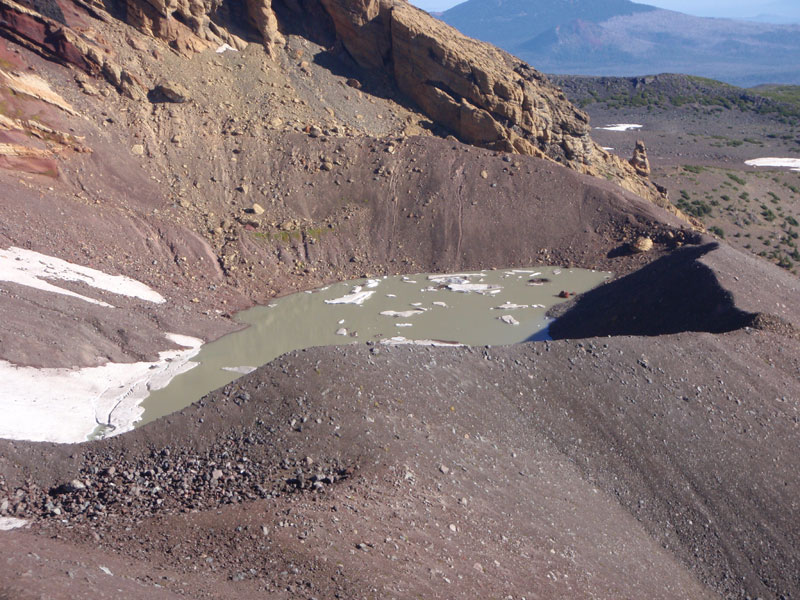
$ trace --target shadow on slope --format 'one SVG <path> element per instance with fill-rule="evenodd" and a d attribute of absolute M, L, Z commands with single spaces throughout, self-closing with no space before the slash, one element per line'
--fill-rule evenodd
<path fill-rule="evenodd" d="M 714 271 L 699 262 L 700 258 L 719 247 L 716 242 L 699 246 L 685 247 L 653 262 L 632 274 L 582 295 L 550 328 L 550 335 L 555 339 L 580 338 L 623 335 L 653 336 L 690 331 L 717 333 L 729 332 L 752 324 L 756 314 L 743 311 L 735 306 L 732 294 L 721 286 Z"/>

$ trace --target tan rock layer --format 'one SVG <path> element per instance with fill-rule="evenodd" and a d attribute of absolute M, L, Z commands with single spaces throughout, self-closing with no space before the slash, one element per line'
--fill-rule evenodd
<path fill-rule="evenodd" d="M 304 5 L 311 19 L 318 8 L 328 14 L 338 39 L 354 60 L 364 67 L 390 73 L 400 91 L 413 100 L 428 117 L 450 130 L 464 142 L 492 149 L 547 158 L 588 174 L 618 181 L 621 186 L 678 213 L 666 198 L 666 192 L 649 181 L 641 161 L 626 161 L 606 152 L 591 140 L 588 115 L 574 107 L 558 89 L 552 86 L 544 75 L 509 54 L 489 44 L 474 40 L 402 0 L 308 0 Z M 210 19 L 221 8 L 221 0 L 126 0 L 128 22 L 140 30 L 170 43 L 178 51 L 189 52 L 224 43 L 241 49 L 246 43 Z M 89 71 L 99 71 L 123 93 L 131 97 L 142 97 L 141 86 L 136 77 L 103 60 L 80 38 L 61 25 L 60 34 L 69 44 L 63 46 L 71 62 Z M 244 0 L 251 24 L 260 34 L 270 53 L 283 41 L 272 4 L 274 0 Z M 14 5 L 16 13 L 53 29 L 53 22 L 8 0 L 0 0 L 0 27 L 10 27 L 3 18 L 8 6 Z M 49 43 L 44 36 L 28 35 L 41 45 Z"/>

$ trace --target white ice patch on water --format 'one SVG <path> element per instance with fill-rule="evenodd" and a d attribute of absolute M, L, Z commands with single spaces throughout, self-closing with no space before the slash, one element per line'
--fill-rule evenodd
<path fill-rule="evenodd" d="M 380 283 L 380 280 L 376 279 L 368 279 L 366 283 L 365 282 L 365 287 L 369 289 L 373 289 L 377 287 Z"/>
<path fill-rule="evenodd" d="M 451 283 L 446 286 L 448 290 L 456 292 L 465 293 L 496 294 L 502 291 L 502 286 L 482 283 Z"/>
<path fill-rule="evenodd" d="M 337 334 L 335 335 L 346 336 L 348 335 L 348 330 L 345 328 L 339 328 L 335 333 Z"/>
<path fill-rule="evenodd" d="M 434 301 L 432 304 L 435 306 L 446 308 L 449 306 L 444 302 L 438 301 Z"/>
<path fill-rule="evenodd" d="M 328 300 L 323 301 L 327 304 L 348 304 L 361 305 L 375 293 L 374 291 L 363 291 L 363 287 L 357 285 L 352 288 L 351 293 L 336 299 Z"/>
<path fill-rule="evenodd" d="M 398 323 L 397 322 L 396 327 L 400 327 L 404 328 L 408 327 L 412 327 L 414 325 L 411 323 Z"/>
<path fill-rule="evenodd" d="M 253 371 L 257 370 L 257 367 L 251 366 L 237 366 L 235 367 L 222 367 L 223 371 L 231 372 L 239 374 L 246 375 L 253 372 Z"/>
<path fill-rule="evenodd" d="M 761 158 L 745 161 L 745 164 L 749 166 L 760 167 L 767 167 L 788 168 L 793 171 L 800 171 L 800 158 L 788 158 L 767 157 Z"/>
<path fill-rule="evenodd" d="M 518 325 L 520 324 L 518 320 L 516 319 L 511 315 L 503 315 L 499 317 L 498 318 L 498 319 L 507 324 L 512 325 Z"/>
<path fill-rule="evenodd" d="M 596 128 L 597 129 L 610 131 L 621 132 L 636 130 L 641 129 L 644 125 L 638 124 L 618 123 Z"/>
<path fill-rule="evenodd" d="M 48 280 L 56 280 L 82 282 L 92 287 L 116 294 L 132 297 L 155 303 L 162 303 L 166 301 L 162 296 L 147 286 L 128 277 L 109 275 L 98 270 L 73 264 L 60 259 L 21 248 L 12 247 L 5 250 L 0 250 L 0 280 L 80 299 L 84 301 L 106 307 L 113 307 L 110 304 L 82 295 L 52 284 Z"/>
<path fill-rule="evenodd" d="M 422 308 L 415 308 L 410 310 L 404 311 L 400 311 L 388 310 L 380 312 L 380 315 L 389 317 L 400 318 L 409 318 L 426 312 L 426 309 Z"/>
<path fill-rule="evenodd" d="M 492 310 L 506 310 L 525 309 L 530 307 L 530 305 L 524 305 L 516 304 L 509 302 L 503 304 L 492 308 Z"/>
<path fill-rule="evenodd" d="M 8 531 L 26 526 L 29 522 L 27 520 L 11 517 L 0 517 L 0 531 Z"/>
<path fill-rule="evenodd" d="M 157 362 L 110 363 L 97 367 L 89 367 L 77 369 L 21 367 L 5 361 L 0 361 L 0 432 L 0 438 L 67 443 L 83 442 L 100 425 L 110 428 L 114 435 L 130 430 L 143 413 L 141 403 L 151 391 L 163 388 L 176 376 L 197 366 L 190 360 L 199 350 L 203 340 L 167 333 L 167 337 L 185 349 L 162 351 Z"/>

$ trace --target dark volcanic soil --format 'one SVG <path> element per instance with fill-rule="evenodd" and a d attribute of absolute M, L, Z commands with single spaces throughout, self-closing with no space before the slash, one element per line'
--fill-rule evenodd
<path fill-rule="evenodd" d="M 790 273 L 690 228 L 686 222 L 613 185 L 537 159 L 480 150 L 433 134 L 442 134 L 380 80 L 334 59 L 337 54 L 294 35 L 273 59 L 258 45 L 218 55 L 211 50 L 188 58 L 110 18 L 89 31 L 150 86 L 163 77 L 187 90 L 186 103 L 125 98 L 110 86 L 0 40 L 0 69 L 40 74 L 78 113 L 0 86 L 1 109 L 54 130 L 43 137 L 12 131 L 2 139 L 51 153 L 45 158 L 0 164 L 0 247 L 19 246 L 139 280 L 166 296 L 167 304 L 154 306 L 67 283 L 65 287 L 112 302 L 112 310 L 6 283 L 0 291 L 0 359 L 32 366 L 84 366 L 149 358 L 167 347 L 165 331 L 213 338 L 233 328 L 232 312 L 278 295 L 364 275 L 555 264 L 612 270 L 615 280 L 565 306 L 552 332 L 557 341 L 502 348 L 322 348 L 286 355 L 170 417 L 116 438 L 74 446 L 0 441 L 0 516 L 30 519 L 29 527 L 0 533 L 0 599 L 55 598 L 737 598 L 800 599 L 800 531 L 798 524 L 800 421 L 800 284 Z M 655 169 L 683 169 L 683 159 L 719 150 L 705 166 L 732 182 L 720 166 L 742 159 L 741 144 L 715 148 L 723 119 L 714 113 L 694 130 L 666 118 L 646 131 Z M 631 252 L 639 236 L 655 242 L 651 252 Z M 638 134 L 612 134 L 632 145 Z"/>
<path fill-rule="evenodd" d="M 0 465 L 11 514 L 38 520 L 31 530 L 3 534 L 30 546 L 53 536 L 74 548 L 73 563 L 37 566 L 53 576 L 27 583 L 43 593 L 59 588 L 59 579 L 90 565 L 106 566 L 118 577 L 196 597 L 238 597 L 267 592 L 274 597 L 366 597 L 461 597 L 478 593 L 532 597 L 795 597 L 800 589 L 796 508 L 800 348 L 794 333 L 773 326 L 797 321 L 797 281 L 777 268 L 749 261 L 731 249 L 707 243 L 679 250 L 584 297 L 563 316 L 553 334 L 613 336 L 528 344 L 504 348 L 416 349 L 375 346 L 317 349 L 287 355 L 173 416 L 117 438 L 76 447 L 6 442 L 0 444 Z M 7 581 L 18 583 L 31 558 L 3 565 Z M 698 327 L 686 312 L 693 300 L 707 327 Z M 743 315 L 763 331 L 729 320 Z M 131 586 L 131 597 L 147 597 L 148 591 Z M 749 284 L 762 268 L 759 290 Z M 115 567 L 97 561 L 100 549 Z"/>

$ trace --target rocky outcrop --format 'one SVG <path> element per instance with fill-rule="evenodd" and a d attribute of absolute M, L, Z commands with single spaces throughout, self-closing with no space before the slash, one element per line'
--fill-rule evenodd
<path fill-rule="evenodd" d="M 629 162 L 640 176 L 644 177 L 649 177 L 651 171 L 645 145 L 642 140 L 637 140 L 633 155 Z"/>
<path fill-rule="evenodd" d="M 584 173 L 617 181 L 621 186 L 670 209 L 665 193 L 649 181 L 646 160 L 625 161 L 602 150 L 590 137 L 589 117 L 571 104 L 560 90 L 552 86 L 544 75 L 509 54 L 489 44 L 470 39 L 439 20 L 401 0 L 306 0 L 300 9 L 304 19 L 326 21 L 314 27 L 331 29 L 330 33 L 360 66 L 387 73 L 401 94 L 411 99 L 428 117 L 467 143 L 500 151 L 530 155 L 553 160 Z M 169 43 L 176 51 L 188 53 L 223 44 L 242 49 L 247 43 L 224 28 L 218 12 L 223 8 L 221 0 L 118 0 L 125 3 L 119 15 L 139 30 Z M 16 13 L 45 24 L 49 34 L 36 36 L 34 43 L 85 70 L 102 73 L 121 93 L 133 98 L 142 98 L 145 91 L 135 75 L 113 66 L 103 54 L 86 47 L 86 42 L 65 26 L 7 0 L 0 0 L 0 7 L 17 6 Z M 246 17 L 271 53 L 284 42 L 272 0 L 245 0 Z M 20 29 L 6 19 L 6 28 Z M 63 40 L 55 46 L 52 39 Z"/>

